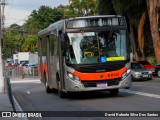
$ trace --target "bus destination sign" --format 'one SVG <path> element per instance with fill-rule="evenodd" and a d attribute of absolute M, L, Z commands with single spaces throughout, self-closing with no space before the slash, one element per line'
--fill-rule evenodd
<path fill-rule="evenodd" d="M 107 17 L 103 17 L 101 18 L 88 18 L 82 19 L 84 18 L 78 19 L 74 19 L 68 20 L 67 24 L 67 28 L 79 28 L 92 27 L 107 26 L 124 26 L 126 25 L 125 20 L 123 17 L 115 17 L 107 18 L 109 17 L 105 18 Z"/>

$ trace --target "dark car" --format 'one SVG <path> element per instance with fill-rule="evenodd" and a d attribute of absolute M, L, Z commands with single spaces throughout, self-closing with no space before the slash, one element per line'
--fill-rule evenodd
<path fill-rule="evenodd" d="M 158 77 L 160 77 L 160 63 L 156 64 L 155 69 L 156 74 L 157 72 Z"/>
<path fill-rule="evenodd" d="M 136 62 L 131 62 L 131 69 L 132 79 L 135 80 L 145 80 L 143 79 L 151 80 L 152 78 L 152 71 L 149 70 L 142 66 L 140 63 Z"/>
<path fill-rule="evenodd" d="M 150 63 L 147 61 L 135 61 L 137 62 L 144 66 L 145 68 L 151 71 L 152 71 L 152 75 L 156 75 L 157 74 L 155 70 L 155 66 Z"/>

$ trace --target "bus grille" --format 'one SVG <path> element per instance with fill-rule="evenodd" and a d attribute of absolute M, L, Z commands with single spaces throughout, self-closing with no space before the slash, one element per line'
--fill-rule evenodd
<path fill-rule="evenodd" d="M 97 87 L 97 83 L 103 82 L 107 82 L 108 86 L 120 85 L 119 84 L 120 80 L 121 81 L 120 77 L 119 79 L 110 80 L 96 81 L 84 81 L 80 82 L 85 86 L 83 87 Z"/>

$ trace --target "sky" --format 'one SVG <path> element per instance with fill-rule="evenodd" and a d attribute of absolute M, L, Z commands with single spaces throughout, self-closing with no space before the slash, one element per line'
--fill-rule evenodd
<path fill-rule="evenodd" d="M 31 13 L 33 10 L 37 10 L 41 7 L 40 6 L 44 5 L 49 6 L 53 8 L 59 6 L 60 4 L 64 5 L 68 5 L 69 4 L 69 0 L 5 0 L 6 2 L 4 13 L 5 17 L 5 27 L 9 27 L 10 25 L 15 23 L 16 24 L 22 25 L 26 21 L 28 17 Z"/>

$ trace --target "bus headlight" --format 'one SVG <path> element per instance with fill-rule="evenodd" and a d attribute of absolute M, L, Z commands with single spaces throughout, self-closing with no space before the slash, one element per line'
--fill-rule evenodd
<path fill-rule="evenodd" d="M 79 77 L 78 77 L 71 73 L 68 73 L 68 77 L 72 79 L 72 80 L 79 81 L 80 81 Z"/>
<path fill-rule="evenodd" d="M 122 81 L 124 79 L 129 75 L 131 70 L 129 68 L 127 71 L 123 73 L 122 77 Z"/>

